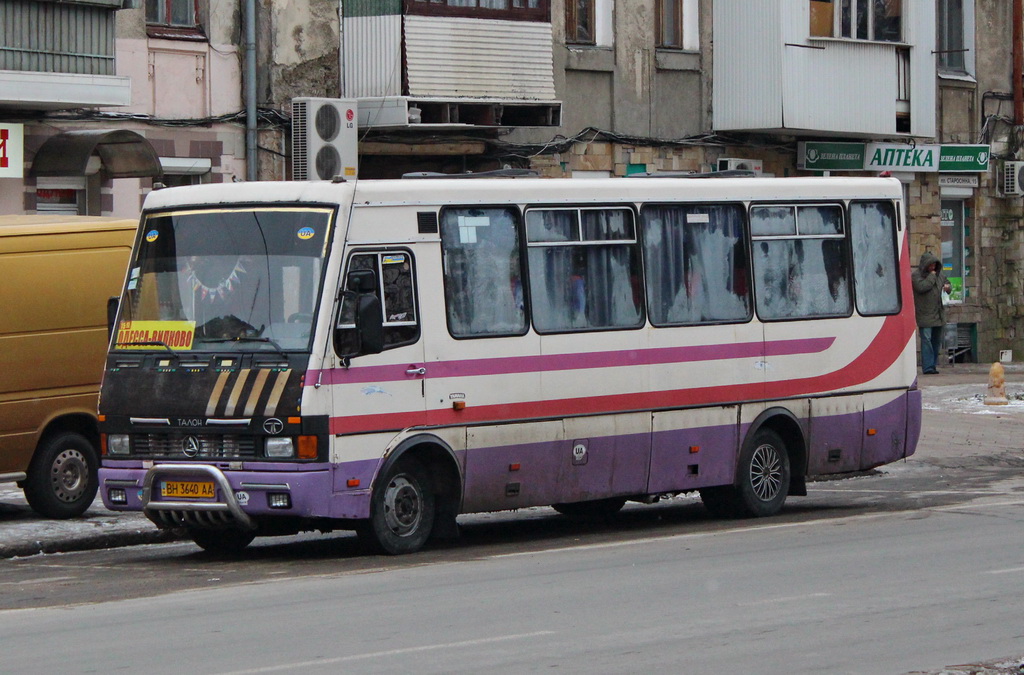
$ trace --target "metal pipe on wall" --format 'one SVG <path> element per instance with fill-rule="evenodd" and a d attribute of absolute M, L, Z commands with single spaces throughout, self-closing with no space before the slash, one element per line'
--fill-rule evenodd
<path fill-rule="evenodd" d="M 258 148 L 257 125 L 256 80 L 256 0 L 245 0 L 245 13 L 244 40 L 245 62 L 244 92 L 246 111 L 246 179 L 254 182 L 258 177 Z"/>
<path fill-rule="evenodd" d="M 1024 122 L 1024 83 L 1022 79 L 1024 75 L 1024 24 L 1024 0 L 1014 0 L 1013 9 L 1012 41 L 1013 69 L 1013 85 L 1012 89 L 1014 102 L 1014 125 L 1021 126 Z"/>

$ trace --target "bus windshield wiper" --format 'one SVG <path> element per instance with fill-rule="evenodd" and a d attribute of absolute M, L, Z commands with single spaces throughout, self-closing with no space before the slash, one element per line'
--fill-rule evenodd
<path fill-rule="evenodd" d="M 115 342 L 114 347 L 162 347 L 176 357 L 179 355 L 168 345 L 162 341 L 155 340 L 153 341 L 143 341 L 121 342 Z"/>
<path fill-rule="evenodd" d="M 205 342 L 215 343 L 238 342 L 257 342 L 269 344 L 279 353 L 283 356 L 287 355 L 277 342 L 270 338 L 266 337 L 237 336 L 230 338 L 199 338 Z"/>

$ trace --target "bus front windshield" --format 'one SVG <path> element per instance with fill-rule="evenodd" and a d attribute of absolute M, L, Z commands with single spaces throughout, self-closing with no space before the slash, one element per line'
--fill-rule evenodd
<path fill-rule="evenodd" d="M 275 350 L 284 351 L 308 351 L 322 279 L 322 269 L 333 211 L 322 208 L 249 208 L 158 213 L 145 219 L 138 254 L 131 267 L 120 309 L 115 350 L 158 349 L 209 351 Z"/>

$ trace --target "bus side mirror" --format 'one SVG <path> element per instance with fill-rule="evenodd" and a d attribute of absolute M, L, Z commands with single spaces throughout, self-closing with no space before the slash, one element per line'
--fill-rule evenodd
<path fill-rule="evenodd" d="M 338 356 L 345 359 L 359 355 L 380 353 L 384 347 L 382 304 L 376 294 L 377 286 L 375 273 L 371 270 L 354 270 L 348 274 L 346 289 L 340 293 L 340 307 L 334 330 L 335 351 Z"/>
<path fill-rule="evenodd" d="M 116 319 L 119 306 L 119 297 L 113 296 L 108 298 L 106 311 L 107 315 L 108 341 L 114 333 L 114 326 Z"/>

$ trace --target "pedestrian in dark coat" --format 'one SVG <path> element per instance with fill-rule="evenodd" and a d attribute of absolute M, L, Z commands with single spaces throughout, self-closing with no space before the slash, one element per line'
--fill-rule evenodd
<path fill-rule="evenodd" d="M 921 354 L 922 370 L 924 374 L 937 374 L 937 357 L 942 349 L 944 328 L 946 320 L 943 292 L 947 293 L 951 290 L 951 286 L 942 272 L 941 263 L 935 255 L 928 251 L 921 255 L 918 267 L 912 273 L 912 284 L 914 292 L 916 321 L 921 339 Z"/>

